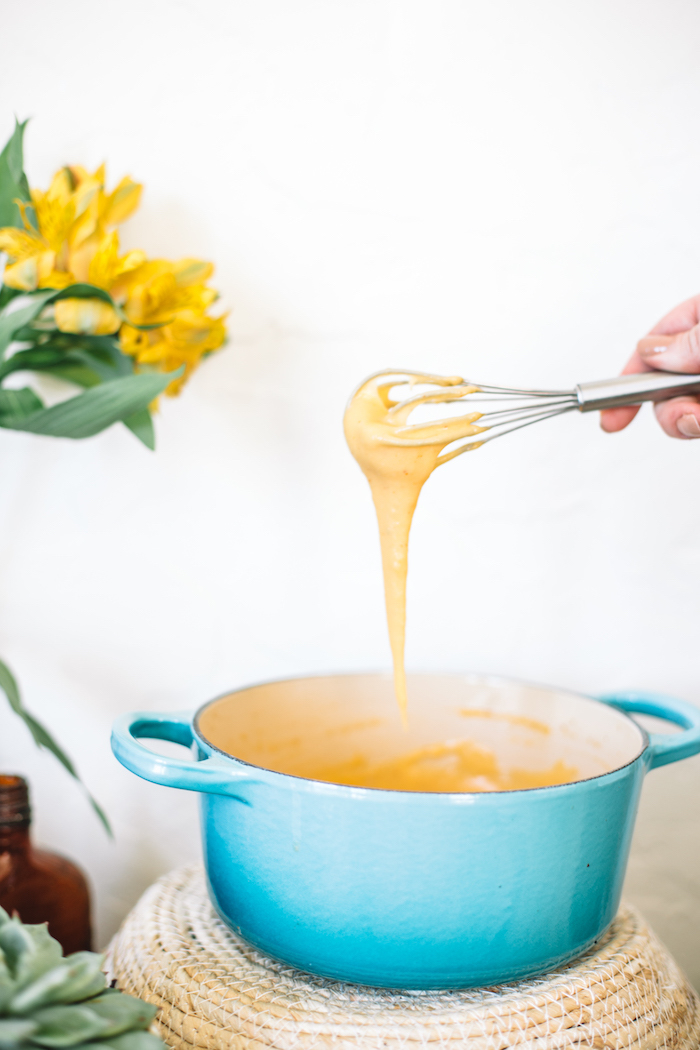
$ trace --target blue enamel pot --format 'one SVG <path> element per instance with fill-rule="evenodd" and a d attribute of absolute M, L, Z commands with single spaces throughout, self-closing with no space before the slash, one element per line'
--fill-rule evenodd
<path fill-rule="evenodd" d="M 120 762 L 139 776 L 163 785 L 200 792 L 204 859 L 212 902 L 227 925 L 269 955 L 313 974 L 373 986 L 409 989 L 456 988 L 508 982 L 557 967 L 587 950 L 612 922 L 618 906 L 642 782 L 648 770 L 700 752 L 700 711 L 688 704 L 653 694 L 627 693 L 595 699 L 552 689 L 478 676 L 416 675 L 409 678 L 409 729 L 402 730 L 388 675 L 346 675 L 280 681 L 239 690 L 204 705 L 196 714 L 133 713 L 117 720 L 111 745 Z M 420 749 L 439 755 L 441 742 L 466 740 L 475 754 L 494 757 L 500 771 L 515 783 L 535 782 L 542 772 L 564 769 L 571 782 L 542 787 L 464 792 L 389 790 L 330 782 L 329 768 L 358 769 Z M 141 744 L 140 738 L 169 740 L 193 748 L 193 760 L 161 757 Z M 681 732 L 648 735 L 629 715 L 651 714 L 681 726 Z"/>

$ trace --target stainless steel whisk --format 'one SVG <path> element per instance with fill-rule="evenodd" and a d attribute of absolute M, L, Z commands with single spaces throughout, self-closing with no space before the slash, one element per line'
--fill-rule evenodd
<path fill-rule="evenodd" d="M 485 385 L 470 381 L 463 382 L 477 389 L 458 398 L 444 398 L 455 403 L 465 403 L 481 412 L 480 404 L 493 403 L 510 407 L 485 409 L 478 420 L 478 425 L 488 429 L 473 445 L 481 445 L 495 438 L 555 416 L 575 410 L 586 412 L 637 404 L 647 401 L 663 401 L 682 394 L 700 394 L 700 375 L 682 375 L 673 373 L 651 372 L 642 374 L 623 375 L 612 379 L 577 384 L 573 389 L 553 391 L 519 389 Z"/>

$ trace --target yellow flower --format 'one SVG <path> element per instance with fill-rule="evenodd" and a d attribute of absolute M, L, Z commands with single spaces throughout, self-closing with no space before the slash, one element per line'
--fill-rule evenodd
<path fill-rule="evenodd" d="M 122 351 L 134 357 L 137 363 L 167 371 L 175 370 L 184 365 L 184 374 L 168 386 L 165 393 L 175 396 L 205 355 L 221 347 L 226 339 L 225 317 L 210 317 L 206 311 L 216 297 L 216 293 L 204 284 L 214 270 L 211 264 L 194 259 L 185 259 L 175 263 L 164 260 L 153 260 L 125 275 L 113 288 L 113 294 L 119 294 L 128 318 L 137 325 L 158 324 L 162 326 L 144 331 L 125 324 L 119 333 Z"/>
<path fill-rule="evenodd" d="M 89 281 L 92 263 L 101 252 L 110 229 L 127 219 L 139 204 L 142 186 L 125 177 L 109 195 L 104 191 L 105 171 L 102 165 L 91 175 L 81 167 L 62 168 L 55 175 L 47 191 L 33 190 L 31 196 L 38 229 L 34 229 L 26 215 L 27 205 L 20 205 L 26 230 L 20 231 L 10 228 L 0 229 L 0 250 L 5 251 L 11 260 L 5 271 L 4 284 L 30 292 L 38 288 L 63 288 L 73 283 Z M 142 263 L 145 258 L 141 252 L 125 268 L 131 268 Z M 124 270 L 112 264 L 111 279 L 116 279 Z"/>
<path fill-rule="evenodd" d="M 56 301 L 54 305 L 54 317 L 56 325 L 61 332 L 85 335 L 107 335 L 116 332 L 122 322 L 111 304 L 95 298 L 67 298 Z"/>
<path fill-rule="evenodd" d="M 38 235 L 32 232 L 9 227 L 0 229 L 0 250 L 6 253 L 14 261 L 6 266 L 3 281 L 7 286 L 24 291 L 30 291 L 39 287 L 41 281 L 45 279 L 52 273 L 55 261 L 55 254 Z"/>
<path fill-rule="evenodd" d="M 88 283 L 109 292 L 132 323 L 121 323 L 119 313 L 108 303 L 96 298 L 72 298 L 60 300 L 53 305 L 54 322 L 61 332 L 89 335 L 105 335 L 119 332 L 121 350 L 135 359 L 135 366 L 173 372 L 184 365 L 183 376 L 169 384 L 166 393 L 175 396 L 205 355 L 221 347 L 226 339 L 225 316 L 213 317 L 206 312 L 218 296 L 207 284 L 213 272 L 212 264 L 189 257 L 176 262 L 158 259 L 148 261 L 143 251 L 131 251 L 121 256 L 116 228 L 134 212 L 140 201 L 142 186 L 125 176 L 111 193 L 105 193 L 105 166 L 92 173 L 78 166 L 60 168 L 45 191 L 31 191 L 36 227 L 28 220 L 28 205 L 19 203 L 25 229 L 0 228 L 0 249 L 10 258 L 4 274 L 4 284 L 25 291 L 46 288 L 62 289 L 76 283 Z M 145 329 L 133 326 L 158 326 Z"/>
<path fill-rule="evenodd" d="M 147 259 L 144 252 L 137 250 L 132 251 L 123 256 L 119 257 L 119 241 L 117 232 L 114 231 L 103 238 L 89 265 L 87 277 L 88 283 L 107 290 L 112 289 L 116 282 L 125 275 L 143 265 Z"/>
<path fill-rule="evenodd" d="M 83 210 L 79 213 L 69 238 L 68 260 L 70 269 L 77 281 L 88 281 L 91 263 L 101 247 L 108 229 L 125 221 L 138 207 L 143 187 L 125 176 L 111 194 L 104 193 L 104 166 L 91 176 L 83 168 L 75 167 L 69 169 L 75 186 L 74 194 L 79 200 Z"/>

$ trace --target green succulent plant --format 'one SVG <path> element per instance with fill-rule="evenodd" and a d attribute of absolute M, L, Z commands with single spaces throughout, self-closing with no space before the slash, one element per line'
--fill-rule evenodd
<path fill-rule="evenodd" d="M 69 1047 L 78 1050 L 165 1050 L 162 1041 L 147 1030 L 156 1013 L 156 1006 L 108 987 L 101 969 L 104 957 L 96 953 L 83 951 L 64 957 L 59 943 L 49 935 L 46 925 L 26 925 L 0 908 L 0 1050 L 62 1050 Z"/>

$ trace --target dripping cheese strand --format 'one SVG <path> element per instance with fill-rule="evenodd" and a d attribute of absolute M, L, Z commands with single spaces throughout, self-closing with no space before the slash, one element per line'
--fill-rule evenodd
<path fill-rule="evenodd" d="M 477 412 L 410 426 L 407 421 L 412 411 L 420 405 L 458 400 L 479 389 L 456 376 L 446 377 L 419 372 L 386 370 L 369 377 L 360 385 L 351 398 L 344 416 L 345 436 L 351 451 L 369 481 L 379 526 L 387 620 L 393 665 L 395 692 L 403 720 L 406 725 L 407 698 L 404 662 L 406 611 L 406 590 L 410 528 L 421 489 L 435 468 L 465 451 L 478 447 L 479 441 L 464 445 L 446 453 L 442 451 L 451 443 L 484 432 L 487 428 L 475 424 L 482 414 Z M 440 387 L 438 391 L 417 395 L 398 402 L 390 399 L 390 390 L 400 384 L 429 384 Z"/>

